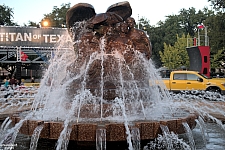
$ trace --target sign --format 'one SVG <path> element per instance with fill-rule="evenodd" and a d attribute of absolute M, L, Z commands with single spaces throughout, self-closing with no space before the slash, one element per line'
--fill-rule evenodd
<path fill-rule="evenodd" d="M 24 27 L 12 26 L 14 27 L 8 26 L 0 26 L 0 46 L 13 46 L 32 47 L 54 47 L 56 43 L 57 43 L 61 41 L 68 42 L 72 42 L 72 41 L 70 37 L 66 28 L 42 28 L 28 27 Z"/>

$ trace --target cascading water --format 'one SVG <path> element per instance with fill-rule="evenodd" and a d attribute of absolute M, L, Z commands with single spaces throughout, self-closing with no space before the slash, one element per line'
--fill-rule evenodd
<path fill-rule="evenodd" d="M 0 132 L 4 132 L 4 129 L 7 128 L 8 121 L 9 122 L 11 122 L 9 117 L 7 117 L 1 125 Z"/>
<path fill-rule="evenodd" d="M 35 129 L 31 138 L 30 146 L 30 150 L 36 150 L 39 137 L 42 130 L 44 126 L 43 124 L 38 126 L 35 128 Z"/>
<path fill-rule="evenodd" d="M 219 106 L 204 99 L 210 99 L 211 95 L 199 96 L 192 96 L 197 93 L 188 94 L 184 92 L 180 94 L 170 94 L 166 89 L 151 59 L 149 59 L 150 52 L 148 51 L 150 45 L 137 40 L 133 35 L 131 27 L 128 28 L 124 22 L 131 14 L 119 16 L 109 8 L 109 12 L 99 15 L 93 14 L 91 19 L 86 17 L 85 21 L 74 21 L 69 31 L 73 42 L 65 44 L 63 39 L 58 43 L 57 48 L 44 75 L 32 106 L 31 111 L 24 112 L 19 114 L 20 121 L 13 119 L 17 124 L 12 129 L 5 131 L 9 117 L 3 124 L 1 128 L 5 135 L 0 135 L 1 143 L 14 143 L 16 137 L 21 127 L 26 125 L 30 131 L 31 127 L 39 121 L 43 121 L 43 129 L 40 131 L 47 134 L 43 135 L 40 134 L 40 138 L 57 139 L 56 149 L 66 149 L 69 144 L 70 140 L 81 142 L 92 142 L 96 143 L 96 149 L 106 149 L 107 142 L 111 142 L 126 141 L 129 150 L 143 148 L 146 149 L 195 149 L 193 138 L 190 141 L 190 146 L 181 139 L 178 138 L 177 134 L 191 131 L 196 125 L 195 121 L 198 116 L 207 117 L 219 124 L 222 129 L 225 129 L 222 121 L 216 118 L 217 114 L 225 115 L 225 106 Z M 78 4 L 76 8 L 89 8 L 89 5 L 83 4 Z M 140 143 L 145 140 L 151 140 L 146 147 Z M 139 36 L 147 36 L 138 30 L 134 30 L 134 34 L 141 33 Z M 118 4 L 112 8 L 116 7 L 120 4 L 127 8 L 128 2 Z M 77 17 L 72 13 L 68 17 Z M 130 30 L 125 32 L 124 27 Z M 116 27 L 121 27 L 119 32 Z M 221 101 L 225 98 L 221 96 Z M 102 126 L 100 131 L 98 126 Z M 165 134 L 157 136 L 160 133 Z"/>
<path fill-rule="evenodd" d="M 127 135 L 127 141 L 129 144 L 129 149 L 133 149 L 132 140 L 129 124 L 135 120 L 146 120 L 147 118 L 154 119 L 172 116 L 170 107 L 165 107 L 159 103 L 170 100 L 165 89 L 161 89 L 162 95 L 157 87 L 159 83 L 151 82 L 151 86 L 149 88 L 149 77 L 153 81 L 160 81 L 160 77 L 155 72 L 143 67 L 153 66 L 152 62 L 143 57 L 141 53 L 129 47 L 126 47 L 127 51 L 134 51 L 134 58 L 133 65 L 127 65 L 124 57 L 118 49 L 114 49 L 111 54 L 107 54 L 104 46 L 105 42 L 103 37 L 99 42 L 100 51 L 91 53 L 90 57 L 84 58 L 82 55 L 82 63 L 78 62 L 81 58 L 75 55 L 71 42 L 71 48 L 64 51 L 60 50 L 60 45 L 56 52 L 45 74 L 32 106 L 32 120 L 57 121 L 65 121 L 64 127 L 59 138 L 57 147 L 61 147 L 62 144 L 67 131 L 68 124 L 72 122 L 91 122 L 95 123 L 96 121 L 105 122 L 119 122 L 124 123 Z M 91 91 L 87 89 L 90 79 L 90 73 L 94 72 L 92 66 L 97 64 L 100 60 L 99 71 L 100 78 L 99 85 L 100 86 Z M 107 81 L 113 82 L 116 88 L 112 90 L 116 96 L 114 100 L 108 100 L 104 99 L 105 92 L 104 85 Z M 81 89 L 78 89 L 76 93 L 71 92 L 71 86 L 78 81 L 82 84 Z M 142 71 L 141 79 L 137 79 L 138 77 L 134 70 Z M 90 105 L 88 112 L 82 109 Z M 103 108 L 106 105 L 110 105 L 107 109 Z M 106 115 L 109 111 L 111 115 Z M 110 69 L 107 67 L 110 63 Z M 75 59 L 74 63 L 70 62 Z M 138 68 L 143 65 L 140 70 Z M 23 126 L 21 122 L 19 126 Z M 108 72 L 104 72 L 106 69 Z"/>
<path fill-rule="evenodd" d="M 206 135 L 204 127 L 202 125 L 199 121 L 200 120 L 196 119 L 196 122 L 200 129 L 202 133 L 202 138 L 205 145 L 206 145 L 207 141 L 206 137 L 205 133 Z"/>
<path fill-rule="evenodd" d="M 83 64 L 77 62 L 80 58 L 75 55 L 72 48 L 62 52 L 61 51 L 55 52 L 55 55 L 41 83 L 42 86 L 40 88 L 33 104 L 33 110 L 35 110 L 39 107 L 38 111 L 34 111 L 33 117 L 38 120 L 64 120 L 66 114 L 68 114 L 71 102 L 75 100 L 76 102 L 78 110 L 73 113 L 75 113 L 74 117 L 81 121 L 82 120 L 81 113 L 82 106 L 89 104 L 94 104 L 92 112 L 98 111 L 100 106 L 100 115 L 97 120 L 108 120 L 104 117 L 104 113 L 102 109 L 103 105 L 104 104 L 110 103 L 114 113 L 114 115 L 119 115 L 113 117 L 117 121 L 121 120 L 120 113 L 114 112 L 115 108 L 119 109 L 116 103 L 107 102 L 104 98 L 104 83 L 113 79 L 114 83 L 116 86 L 115 92 L 117 96 L 121 98 L 123 102 L 129 105 L 129 118 L 136 119 L 141 119 L 152 117 L 156 120 L 156 117 L 162 118 L 162 116 L 171 116 L 172 112 L 170 107 L 166 108 L 159 103 L 164 103 L 170 99 L 165 89 L 159 90 L 157 85 L 161 83 L 151 82 L 151 86 L 150 89 L 148 81 L 150 77 L 152 81 L 160 81 L 160 77 L 154 71 L 144 67 L 153 66 L 152 62 L 145 59 L 142 54 L 132 48 L 126 50 L 135 52 L 134 58 L 135 60 L 133 66 L 127 65 L 124 57 L 118 50 L 114 50 L 110 55 L 105 52 L 104 47 L 104 38 L 98 42 L 100 48 L 99 53 L 95 51 L 88 57 L 83 60 Z M 87 89 L 88 80 L 90 80 L 90 72 L 93 71 L 92 66 L 96 64 L 100 59 L 100 76 L 99 87 L 94 90 L 94 93 Z M 142 72 L 145 76 L 141 76 L 144 82 L 140 82 L 134 78 L 136 78 L 133 70 L 141 66 L 143 66 Z M 79 80 L 81 84 L 81 89 L 74 94 L 67 91 L 71 90 L 71 85 L 77 80 Z M 106 72 L 109 74 L 104 73 L 104 67 L 109 63 L 112 71 Z M 166 113 L 162 114 L 163 108 L 167 109 Z M 76 64 L 74 64 L 70 61 L 74 59 Z M 99 96 L 94 94 L 100 92 Z M 147 114 L 144 112 L 151 112 L 151 114 Z M 72 65 L 73 69 L 69 69 Z M 161 114 L 157 111 L 162 111 Z M 74 97 L 70 98 L 72 94 Z M 113 118 L 108 116 L 111 120 Z M 98 88 L 101 92 L 97 91 Z"/>
<path fill-rule="evenodd" d="M 106 150 L 106 129 L 100 128 L 96 130 L 96 150 Z"/>
<path fill-rule="evenodd" d="M 135 127 L 131 127 L 131 137 L 134 150 L 138 150 L 141 149 L 140 140 L 140 133 L 139 129 Z"/>
<path fill-rule="evenodd" d="M 196 149 L 194 140 L 191 129 L 190 129 L 189 125 L 185 122 L 181 123 L 183 124 L 185 130 L 189 140 L 189 145 L 190 143 L 191 150 L 195 150 Z"/>
<path fill-rule="evenodd" d="M 204 120 L 203 121 L 202 117 L 199 117 L 198 120 L 199 123 L 202 127 L 203 131 L 201 131 L 205 134 L 203 135 L 207 141 L 209 137 L 208 136 L 206 124 Z"/>
<path fill-rule="evenodd" d="M 164 125 L 160 125 L 161 131 L 162 129 L 162 134 L 163 134 L 166 140 L 165 146 L 167 150 L 173 149 L 172 148 L 173 145 L 172 144 L 172 139 L 169 137 L 168 136 L 170 133 L 168 127 Z"/>

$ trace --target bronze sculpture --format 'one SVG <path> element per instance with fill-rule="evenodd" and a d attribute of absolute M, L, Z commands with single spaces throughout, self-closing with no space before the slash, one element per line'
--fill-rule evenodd
<path fill-rule="evenodd" d="M 133 68 L 134 79 L 143 82 L 147 82 L 141 69 L 133 67 L 132 65 L 134 62 L 136 53 L 141 53 L 145 59 L 150 59 L 151 55 L 151 46 L 150 41 L 145 32 L 141 30 L 134 28 L 135 24 L 135 20 L 131 17 L 132 11 L 129 2 L 125 1 L 110 6 L 105 13 L 96 14 L 93 6 L 89 4 L 83 3 L 77 4 L 67 11 L 67 22 L 68 30 L 75 43 L 74 45 L 74 49 L 77 55 L 77 59 L 69 70 L 75 74 L 79 71 L 74 68 L 88 62 L 93 54 L 94 53 L 104 53 L 105 57 L 108 61 L 103 61 L 99 59 L 94 60 L 90 65 L 87 73 L 88 77 L 87 79 L 86 88 L 90 90 L 95 96 L 100 94 L 98 90 L 95 89 L 100 89 L 101 84 L 100 80 L 104 79 L 104 93 L 103 97 L 107 100 L 111 100 L 118 96 L 115 91 L 116 87 L 120 86 L 117 80 L 119 80 L 112 77 L 116 69 L 113 70 L 111 65 L 116 63 L 115 55 L 123 59 L 120 59 L 131 68 Z M 79 90 L 81 81 L 79 80 L 73 82 L 74 86 L 72 87 L 77 87 Z M 70 89 L 70 93 L 76 94 L 76 89 Z M 124 76 L 124 80 L 126 80 L 127 76 Z M 102 71 L 104 72 L 102 77 L 101 75 Z"/>

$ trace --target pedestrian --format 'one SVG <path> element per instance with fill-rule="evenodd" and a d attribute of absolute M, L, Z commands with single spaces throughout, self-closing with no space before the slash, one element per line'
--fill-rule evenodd
<path fill-rule="evenodd" d="M 16 81 L 16 85 L 20 86 L 21 83 L 20 80 L 17 79 Z"/>
<path fill-rule="evenodd" d="M 34 77 L 31 78 L 31 83 L 34 83 Z"/>
<path fill-rule="evenodd" d="M 7 89 L 10 83 L 9 77 L 6 77 L 4 85 L 5 88 Z"/>
<path fill-rule="evenodd" d="M 12 77 L 9 82 L 10 82 L 11 87 L 14 88 L 16 84 L 16 80 L 13 75 Z"/>
<path fill-rule="evenodd" d="M 22 79 L 20 85 L 20 86 L 24 86 L 24 79 Z"/>

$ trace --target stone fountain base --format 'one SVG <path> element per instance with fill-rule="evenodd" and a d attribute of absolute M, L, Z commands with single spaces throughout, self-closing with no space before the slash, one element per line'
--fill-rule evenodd
<path fill-rule="evenodd" d="M 127 136 L 125 127 L 123 123 L 107 122 L 101 123 L 103 122 L 96 122 L 92 123 L 71 123 L 72 131 L 70 136 L 70 140 L 80 142 L 96 142 L 96 130 L 102 128 L 106 129 L 106 141 L 112 141 L 110 142 L 119 141 L 126 141 Z M 162 133 L 160 125 L 164 125 L 168 127 L 170 131 L 175 133 L 180 134 L 185 132 L 184 128 L 182 124 L 183 122 L 187 122 L 191 129 L 194 129 L 196 124 L 195 119 L 199 116 L 196 114 L 189 114 L 188 116 L 181 118 L 168 120 L 164 120 L 158 121 L 148 120 L 134 121 L 132 126 L 130 126 L 130 129 L 134 128 L 138 128 L 140 132 L 140 140 L 149 140 L 157 138 L 158 134 Z M 27 135 L 32 136 L 34 130 L 38 125 L 45 124 L 40 135 L 40 138 L 51 139 L 58 139 L 63 128 L 63 122 L 58 121 L 54 121 L 46 122 L 39 120 L 26 120 L 20 129 L 20 133 Z M 18 115 L 14 115 L 11 117 L 13 124 L 17 123 L 22 119 Z"/>

